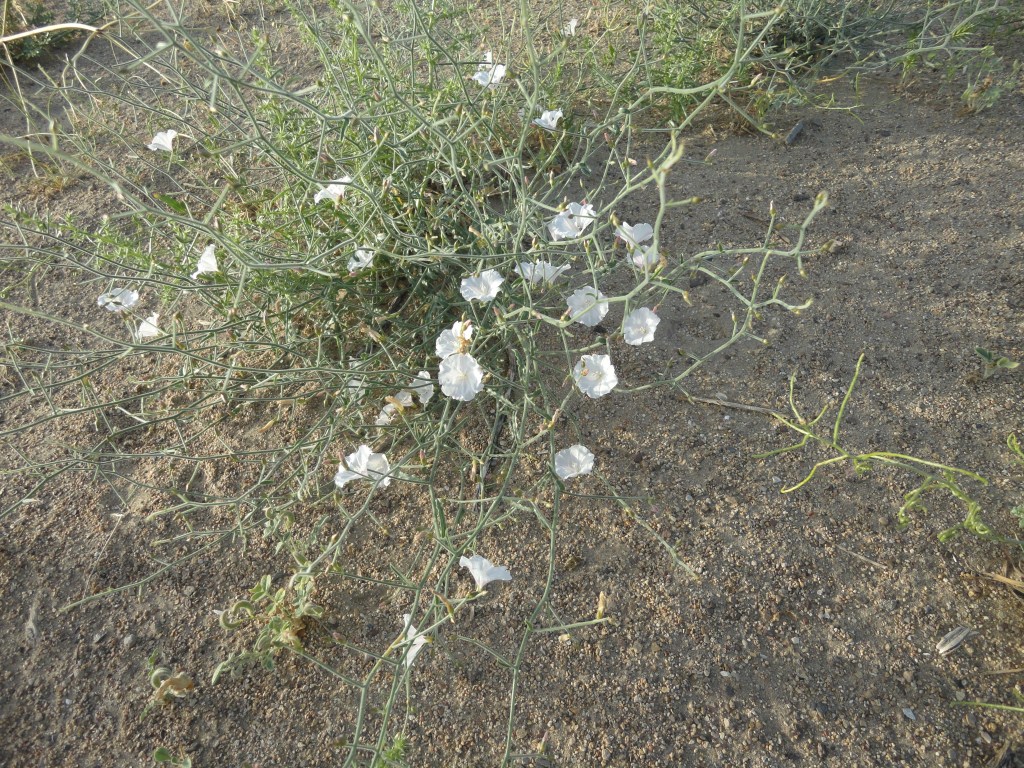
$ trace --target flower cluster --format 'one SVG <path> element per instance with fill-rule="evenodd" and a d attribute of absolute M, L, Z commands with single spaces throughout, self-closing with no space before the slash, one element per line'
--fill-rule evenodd
<path fill-rule="evenodd" d="M 436 353 L 441 359 L 438 375 L 438 381 L 444 394 L 454 399 L 465 402 L 473 400 L 483 387 L 483 370 L 472 355 L 465 351 L 469 348 L 473 333 L 472 324 L 468 321 L 459 321 L 454 324 L 450 330 L 446 329 L 438 337 L 435 344 Z"/>

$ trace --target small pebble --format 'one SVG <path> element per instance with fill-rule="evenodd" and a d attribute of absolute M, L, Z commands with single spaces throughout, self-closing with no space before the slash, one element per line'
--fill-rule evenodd
<path fill-rule="evenodd" d="M 126 649 L 130 649 L 135 645 L 136 639 L 133 634 L 128 634 L 123 638 L 122 642 L 122 646 Z"/>
<path fill-rule="evenodd" d="M 916 721 L 916 715 L 911 708 L 903 708 L 903 713 L 906 717 L 912 721 Z"/>

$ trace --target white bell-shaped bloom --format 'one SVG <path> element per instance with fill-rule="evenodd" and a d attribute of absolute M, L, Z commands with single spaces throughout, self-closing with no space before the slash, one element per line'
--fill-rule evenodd
<path fill-rule="evenodd" d="M 555 455 L 555 474 L 564 481 L 577 476 L 588 474 L 593 470 L 595 455 L 582 444 L 578 444 L 559 451 Z"/>
<path fill-rule="evenodd" d="M 388 461 L 384 454 L 372 452 L 369 446 L 363 444 L 355 452 L 346 456 L 344 464 L 340 465 L 334 479 L 337 488 L 343 488 L 349 482 L 353 480 L 368 480 L 382 487 L 387 487 L 391 483 L 390 473 L 391 469 Z"/>
<path fill-rule="evenodd" d="M 595 399 L 610 393 L 618 383 L 617 375 L 608 355 L 601 355 L 583 355 L 581 359 L 573 369 L 573 378 L 578 388 L 590 398 Z"/>
<path fill-rule="evenodd" d="M 439 366 L 438 379 L 442 392 L 447 396 L 460 401 L 467 402 L 473 400 L 483 387 L 483 369 L 471 355 L 462 353 L 458 353 L 446 356 Z"/>
<path fill-rule="evenodd" d="M 460 558 L 460 566 L 469 570 L 476 583 L 477 591 L 483 591 L 487 584 L 493 581 L 510 581 L 512 576 L 507 567 L 494 565 L 492 562 L 478 554 L 468 558 L 464 556 Z"/>
<path fill-rule="evenodd" d="M 660 319 L 653 311 L 647 308 L 638 308 L 627 315 L 623 323 L 623 333 L 625 342 L 631 345 L 638 346 L 645 343 L 652 342 Z"/>
<path fill-rule="evenodd" d="M 97 300 L 97 305 L 112 312 L 122 312 L 132 307 L 138 303 L 139 297 L 138 292 L 128 288 L 116 288 L 99 296 Z"/>
<path fill-rule="evenodd" d="M 165 131 L 159 132 L 155 134 L 151 142 L 147 146 L 148 149 L 155 151 L 160 151 L 173 152 L 173 141 L 178 135 L 176 131 L 172 129 Z"/>
<path fill-rule="evenodd" d="M 594 326 L 601 322 L 609 310 L 609 305 L 604 294 L 592 286 L 585 286 L 576 290 L 567 300 L 570 319 L 586 326 Z"/>

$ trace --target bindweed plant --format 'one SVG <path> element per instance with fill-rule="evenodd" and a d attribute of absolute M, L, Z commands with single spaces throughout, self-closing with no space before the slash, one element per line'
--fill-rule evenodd
<path fill-rule="evenodd" d="M 228 31 L 198 30 L 175 5 L 125 1 L 56 78 L 19 73 L 20 84 L 47 93 L 46 107 L 21 97 L 28 120 L 44 118 L 44 136 L 0 138 L 28 156 L 101 181 L 113 195 L 100 221 L 7 207 L 3 309 L 61 329 L 71 343 L 53 348 L 13 337 L 5 343 L 9 391 L 0 403 L 31 402 L 37 415 L 0 433 L 9 444 L 42 425 L 89 419 L 95 439 L 38 455 L 19 449 L 21 492 L 0 514 L 14 515 L 51 484 L 78 473 L 110 485 L 126 502 L 140 494 L 153 501 L 145 519 L 158 565 L 137 580 L 88 593 L 67 608 L 143 587 L 174 569 L 214 558 L 223 571 L 228 544 L 243 552 L 261 545 L 285 574 L 262 577 L 245 600 L 225 594 L 219 624 L 240 645 L 212 672 L 215 682 L 252 661 L 270 669 L 284 653 L 337 680 L 352 707 L 337 738 L 339 765 L 390 764 L 406 752 L 403 718 L 412 717 L 411 688 L 419 667 L 461 643 L 482 651 L 510 675 L 502 765 L 519 758 L 514 738 L 519 677 L 538 634 L 577 632 L 612 620 L 602 599 L 596 618 L 561 618 L 550 605 L 563 498 L 584 491 L 596 464 L 592 450 L 565 438 L 599 399 L 658 385 L 675 386 L 734 345 L 756 340 L 764 312 L 800 312 L 810 301 L 788 297 L 786 274 L 802 274 L 808 228 L 828 202 L 822 192 L 783 240 L 774 206 L 763 243 L 683 253 L 662 238 L 666 220 L 699 201 L 671 197 L 669 175 L 685 158 L 679 132 L 722 105 L 757 124 L 736 94 L 785 10 L 730 5 L 717 29 L 729 29 L 730 50 L 698 63 L 714 46 L 699 46 L 672 80 L 668 52 L 650 46 L 663 22 L 610 5 L 604 18 L 570 18 L 559 8 L 537 16 L 527 3 L 480 24 L 451 4 L 288 4 L 293 59 L 278 60 L 269 27 L 231 22 Z M 536 522 L 547 541 L 548 562 L 506 652 L 450 626 L 521 577 L 477 553 L 483 542 L 523 519 Z M 688 306 L 690 281 L 697 276 L 718 283 L 731 306 L 731 326 L 645 382 L 625 382 L 615 363 L 658 337 L 659 309 Z M 312 631 L 333 614 L 345 614 L 344 587 L 384 588 L 398 606 L 384 633 L 356 640 Z M 393 497 L 420 511 L 413 550 L 367 575 L 350 562 L 367 532 L 388 535 L 395 521 L 385 513 Z M 38 303 L 38 285 L 57 272 L 78 275 L 86 287 L 86 318 Z M 624 222 L 616 211 L 647 189 L 657 201 L 646 222 Z M 635 161 L 638 133 L 660 128 L 651 160 Z M 454 575 L 468 568 L 477 590 L 460 596 Z M 668 561 L 687 571 L 685 559 L 660 537 Z M 113 61 L 90 53 L 101 40 L 111 40 Z M 672 129 L 660 122 L 666 99 L 675 99 Z M 814 434 L 798 415 L 792 426 L 809 440 Z M 895 455 L 873 454 L 859 461 L 895 461 Z M 623 48 L 624 29 L 640 38 Z M 8 300 L 19 287 L 29 300 Z"/>

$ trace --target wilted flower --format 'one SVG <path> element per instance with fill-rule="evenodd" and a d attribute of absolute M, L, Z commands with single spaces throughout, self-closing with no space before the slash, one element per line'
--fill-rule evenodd
<path fill-rule="evenodd" d="M 418 398 L 422 405 L 426 405 L 432 398 L 435 391 L 435 387 L 432 381 L 430 372 L 422 369 L 411 382 L 409 386 Z"/>
<path fill-rule="evenodd" d="M 475 580 L 477 591 L 483 591 L 488 583 L 494 581 L 509 581 L 513 578 L 507 567 L 494 565 L 487 558 L 477 555 L 468 558 L 462 555 L 459 562 L 460 567 L 467 568 Z"/>
<path fill-rule="evenodd" d="M 410 667 L 423 646 L 428 643 L 427 635 L 418 633 L 415 627 L 411 622 L 412 618 L 411 614 L 403 614 L 405 626 L 404 637 L 404 641 L 410 644 L 404 656 L 404 664 L 406 668 Z"/>
<path fill-rule="evenodd" d="M 561 30 L 562 35 L 568 37 L 575 36 L 576 32 L 576 28 L 578 24 L 578 18 L 572 18 Z"/>
<path fill-rule="evenodd" d="M 483 389 L 483 369 L 471 355 L 462 353 L 456 353 L 447 356 L 442 361 L 439 368 L 438 379 L 442 391 L 445 395 L 454 399 L 466 402 L 470 401 Z"/>
<path fill-rule="evenodd" d="M 592 471 L 594 464 L 594 454 L 583 445 L 578 444 L 559 451 L 555 455 L 555 471 L 557 476 L 564 481 L 577 476 L 588 474 Z"/>
<path fill-rule="evenodd" d="M 191 275 L 191 279 L 195 280 L 200 274 L 209 273 L 215 273 L 219 271 L 218 264 L 215 253 L 215 244 L 210 244 L 205 248 L 198 261 L 197 268 Z"/>
<path fill-rule="evenodd" d="M 587 326 L 595 326 L 602 320 L 609 310 L 609 305 L 604 294 L 592 286 L 585 286 L 576 290 L 567 300 L 569 311 L 569 317 L 574 321 Z"/>
<path fill-rule="evenodd" d="M 165 131 L 159 132 L 155 134 L 150 144 L 147 145 L 148 149 L 155 151 L 160 151 L 173 152 L 173 141 L 178 135 L 176 131 L 172 129 Z"/>
<path fill-rule="evenodd" d="M 564 265 L 557 267 L 545 260 L 541 260 L 534 263 L 524 261 L 518 263 L 514 270 L 518 274 L 525 280 L 534 285 L 543 282 L 551 283 L 555 281 L 564 273 L 570 270 L 569 265 Z"/>
<path fill-rule="evenodd" d="M 392 422 L 395 413 L 403 411 L 406 408 L 412 407 L 414 403 L 413 394 L 410 390 L 403 389 L 393 397 L 386 398 L 387 402 L 375 421 L 375 426 L 384 426 L 388 425 Z"/>
<path fill-rule="evenodd" d="M 355 452 L 348 455 L 336 474 L 334 480 L 338 488 L 343 488 L 349 481 L 361 479 L 369 480 L 385 488 L 391 481 L 389 474 L 391 470 L 390 465 L 384 454 L 372 452 L 368 445 L 363 444 Z"/>
<path fill-rule="evenodd" d="M 506 73 L 506 66 L 502 64 L 493 64 L 492 51 L 487 51 L 484 55 L 484 61 L 478 65 L 478 72 L 470 78 L 484 87 L 493 88 L 503 79 Z"/>
<path fill-rule="evenodd" d="M 644 223 L 631 226 L 624 222 L 615 231 L 616 236 L 624 241 L 629 250 L 636 248 L 639 244 L 648 240 L 653 236 L 654 232 L 653 228 L 650 224 Z"/>
<path fill-rule="evenodd" d="M 335 203 L 345 196 L 346 190 L 353 180 L 350 176 L 346 175 L 329 183 L 326 187 L 320 189 L 313 198 L 316 205 L 325 199 L 329 199 Z"/>
<path fill-rule="evenodd" d="M 376 251 L 369 247 L 365 247 L 356 250 L 353 256 L 348 260 L 347 267 L 350 272 L 356 272 L 368 266 L 372 263 Z"/>
<path fill-rule="evenodd" d="M 638 268 L 646 270 L 657 265 L 660 260 L 660 255 L 653 244 L 648 246 L 639 246 L 632 250 L 631 258 L 632 263 Z"/>
<path fill-rule="evenodd" d="M 163 333 L 157 325 L 159 314 L 154 313 L 140 323 L 135 333 L 135 340 L 140 341 L 159 336 Z"/>
<path fill-rule="evenodd" d="M 618 382 L 616 373 L 608 355 L 583 355 L 581 359 L 573 369 L 573 377 L 579 389 L 590 398 L 595 399 L 611 392 Z"/>
<path fill-rule="evenodd" d="M 596 218 L 594 207 L 589 204 L 570 203 L 565 210 L 560 213 L 548 223 L 548 230 L 552 240 L 556 241 L 579 237 Z"/>
<path fill-rule="evenodd" d="M 474 330 L 471 321 L 458 321 L 453 324 L 452 328 L 442 331 L 435 343 L 435 350 L 438 357 L 444 359 L 451 355 L 468 350 Z"/>
<path fill-rule="evenodd" d="M 119 288 L 110 291 L 99 296 L 96 303 L 101 307 L 113 312 L 122 312 L 132 307 L 138 302 L 139 298 L 138 292 L 128 288 Z"/>
<path fill-rule="evenodd" d="M 485 302 L 493 300 L 497 295 L 504 280 L 497 270 L 489 269 L 477 276 L 465 278 L 461 282 L 461 295 L 468 301 L 475 300 Z"/>
<path fill-rule="evenodd" d="M 561 109 L 550 111 L 544 111 L 540 117 L 533 120 L 534 124 L 546 130 L 553 131 L 557 130 L 557 122 L 564 115 Z"/>
<path fill-rule="evenodd" d="M 628 344 L 637 346 L 654 340 L 654 335 L 660 319 L 653 311 L 647 308 L 639 308 L 629 313 L 624 320 L 623 327 L 624 340 Z"/>

